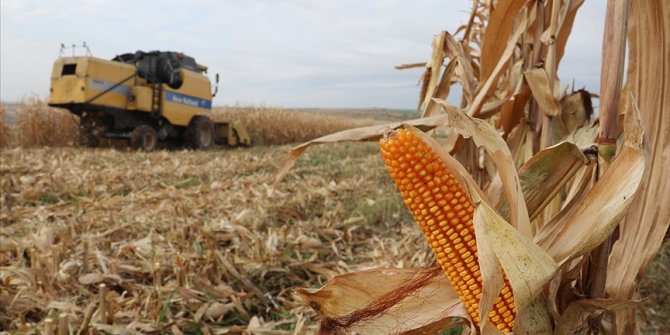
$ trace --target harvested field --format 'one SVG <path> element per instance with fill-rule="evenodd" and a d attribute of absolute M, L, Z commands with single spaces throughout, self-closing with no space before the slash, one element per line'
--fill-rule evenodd
<path fill-rule="evenodd" d="M 272 334 L 302 334 L 316 325 L 315 313 L 292 297 L 291 287 L 319 287 L 334 275 L 367 268 L 432 265 L 432 256 L 384 170 L 375 144 L 342 144 L 309 150 L 284 183 L 272 188 L 278 162 L 289 147 L 260 147 L 244 150 L 194 152 L 190 151 L 135 153 L 109 149 L 85 150 L 72 148 L 3 150 L 0 165 L 2 177 L 0 278 L 4 284 L 0 294 L 0 328 L 35 334 L 45 326 L 45 320 L 65 313 L 75 330 L 87 319 L 93 328 L 111 332 L 109 324 L 139 332 L 168 331 L 177 328 L 185 332 L 209 331 L 218 334 L 232 334 L 247 330 L 274 330 Z M 100 316 L 100 284 L 105 284 L 106 318 Z"/>
<path fill-rule="evenodd" d="M 85 322 L 95 329 L 111 333 L 125 329 L 142 333 L 180 331 L 194 333 L 239 334 L 246 330 L 261 334 L 310 334 L 317 328 L 316 314 L 292 295 L 292 287 L 319 287 L 335 275 L 369 268 L 426 266 L 434 263 L 432 255 L 384 170 L 375 144 L 356 143 L 316 147 L 306 153 L 284 183 L 272 187 L 279 159 L 290 148 L 286 146 L 224 151 L 167 151 L 145 154 L 108 149 L 86 150 L 72 148 L 4 149 L 0 159 L 1 188 L 0 232 L 0 329 L 39 334 L 48 318 L 56 320 L 64 312 L 75 331 Z M 670 293 L 664 279 L 667 275 L 667 244 L 643 281 L 643 295 L 651 295 L 644 325 L 651 335 L 665 329 L 660 320 L 668 317 L 664 302 Z M 100 285 L 105 284 L 106 321 L 100 317 Z"/>

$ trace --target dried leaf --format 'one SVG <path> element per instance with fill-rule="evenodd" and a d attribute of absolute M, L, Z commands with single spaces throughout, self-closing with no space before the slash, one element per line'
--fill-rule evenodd
<path fill-rule="evenodd" d="M 422 62 L 418 63 L 415 63 L 403 64 L 395 66 L 395 69 L 400 70 L 408 69 L 413 68 L 426 67 L 427 62 Z"/>
<path fill-rule="evenodd" d="M 555 39 L 554 43 L 556 44 L 556 60 L 557 68 L 564 54 L 565 49 L 567 42 L 572 30 L 574 21 L 578 11 L 581 7 L 585 0 L 570 0 L 569 4 L 565 5 L 565 13 L 563 16 L 563 22 L 560 27 L 558 34 Z"/>
<path fill-rule="evenodd" d="M 645 132 L 644 150 L 648 158 L 648 164 L 639 190 L 624 221 L 620 226 L 620 239 L 615 242 L 610 258 L 607 275 L 606 290 L 611 297 L 622 299 L 630 299 L 634 295 L 636 285 L 654 255 L 657 251 L 670 224 L 670 180 L 667 173 L 670 162 L 670 83 L 670 22 L 670 4 L 666 1 L 631 1 L 628 38 L 629 46 L 627 85 L 628 91 L 624 89 L 624 96 L 629 101 L 624 107 L 627 116 L 639 111 Z M 635 312 L 629 309 L 616 315 L 617 333 L 623 334 L 635 331 Z"/>
<path fill-rule="evenodd" d="M 527 100 L 530 95 L 530 90 L 525 82 L 521 87 L 518 93 L 514 94 L 513 99 L 508 100 L 501 108 L 500 112 L 502 129 L 506 134 L 510 134 L 514 128 L 526 124 L 522 121 L 525 116 L 524 110 Z"/>
<path fill-rule="evenodd" d="M 440 82 L 437 87 L 433 96 L 435 98 L 446 99 L 449 94 L 451 86 L 452 76 L 457 64 L 457 59 L 453 58 L 449 62 L 445 68 L 441 77 Z M 433 101 L 431 98 L 428 102 L 427 106 L 424 110 L 422 118 L 429 117 L 438 114 L 440 110 L 440 106 Z"/>
<path fill-rule="evenodd" d="M 515 166 L 519 168 L 523 165 L 525 161 L 524 157 L 525 151 L 525 140 L 530 129 L 526 122 L 522 122 L 515 126 L 514 128 L 509 134 L 506 141 L 515 162 Z M 496 199 L 491 198 L 491 192 L 489 192 L 489 198 L 493 203 L 497 203 Z"/>
<path fill-rule="evenodd" d="M 515 323 L 515 333 L 520 334 L 547 335 L 553 334 L 553 322 L 548 309 L 546 300 L 543 295 L 539 295 L 527 305 L 523 313 L 517 316 Z"/>
<path fill-rule="evenodd" d="M 234 308 L 233 304 L 223 304 L 218 302 L 214 302 L 207 307 L 204 312 L 204 316 L 212 320 L 218 319 L 224 316 L 229 312 L 233 310 Z"/>
<path fill-rule="evenodd" d="M 47 309 L 55 309 L 61 312 L 76 313 L 81 313 L 83 312 L 82 308 L 79 307 L 71 303 L 62 301 L 52 301 L 47 305 Z"/>
<path fill-rule="evenodd" d="M 536 240 L 559 264 L 563 264 L 567 261 L 590 251 L 605 240 L 609 236 L 625 214 L 642 179 L 645 167 L 645 158 L 641 148 L 641 130 L 638 118 L 633 118 L 627 128 L 623 148 L 602 177 L 588 193 L 583 200 L 570 210 L 569 214 L 559 222 L 548 225 L 538 233 Z"/>
<path fill-rule="evenodd" d="M 578 129 L 574 132 L 568 135 L 565 139 L 567 141 L 573 143 L 582 149 L 589 147 L 595 146 L 598 135 L 598 128 L 597 124 L 593 124 L 582 127 Z"/>
<path fill-rule="evenodd" d="M 463 97 L 468 104 L 474 96 L 477 82 L 472 65 L 472 61 L 471 56 L 464 51 L 463 44 L 455 39 L 451 34 L 447 33 L 445 39 L 447 50 L 450 57 L 457 60 L 461 81 Z M 435 96 L 435 98 L 444 99 L 447 97 Z"/>
<path fill-rule="evenodd" d="M 503 57 L 504 51 L 510 39 L 517 41 L 511 35 L 514 28 L 514 22 L 519 12 L 527 2 L 526 0 L 502 0 L 497 3 L 495 8 L 491 13 L 485 32 L 482 43 L 481 58 L 481 73 L 480 80 L 490 77 L 498 63 Z"/>
<path fill-rule="evenodd" d="M 475 118 L 470 117 L 454 108 L 449 108 L 449 105 L 443 101 L 436 101 L 444 106 L 448 117 L 448 125 L 453 129 L 466 138 L 472 137 L 475 142 L 478 146 L 483 147 L 495 163 L 499 174 L 503 184 L 503 189 L 507 200 L 515 210 L 510 213 L 512 226 L 516 228 L 520 233 L 527 237 L 531 237 L 531 229 L 526 206 L 518 174 L 510 151 L 505 142 L 495 128 L 485 121 Z"/>
<path fill-rule="evenodd" d="M 623 308 L 632 306 L 639 303 L 634 301 L 613 300 L 607 299 L 583 299 L 571 303 L 555 324 L 557 325 L 554 335 L 563 335 L 576 334 L 582 329 L 586 328 L 585 322 L 588 318 L 607 311 L 614 311 Z"/>
<path fill-rule="evenodd" d="M 115 325 L 110 325 L 98 323 L 91 323 L 91 325 L 95 330 L 114 335 L 141 335 L 142 333 L 129 329 L 123 326 Z"/>
<path fill-rule="evenodd" d="M 427 70 L 431 71 L 430 79 L 427 84 L 426 93 L 422 105 L 424 109 L 427 109 L 429 102 L 433 98 L 442 69 L 442 67 L 444 60 L 444 51 L 446 32 L 442 32 L 439 34 L 434 36 L 432 44 L 432 57 L 426 65 Z"/>
<path fill-rule="evenodd" d="M 18 244 L 15 239 L 9 237 L 1 236 L 0 237 L 0 253 L 3 253 L 11 251 L 16 248 Z"/>
<path fill-rule="evenodd" d="M 480 85 L 472 103 L 468 107 L 467 115 L 477 116 L 484 102 L 490 95 L 498 81 L 499 76 L 513 54 L 518 40 L 523 35 L 527 23 L 527 19 L 526 15 L 521 15 L 521 18 L 510 39 L 506 41 L 506 46 L 500 57 L 497 61 L 496 65 L 488 76 L 483 77 L 486 81 L 480 81 Z M 482 56 L 482 62 L 486 57 Z M 516 0 L 516 2 L 525 2 Z"/>
<path fill-rule="evenodd" d="M 515 304 L 519 318 L 515 323 L 515 330 L 519 327 L 526 329 L 548 329 L 547 323 L 539 324 L 524 324 L 524 322 L 538 321 L 543 319 L 548 321 L 547 317 L 541 318 L 526 318 L 525 314 L 539 313 L 538 306 L 533 306 L 532 310 L 525 309 L 537 298 L 545 286 L 556 273 L 558 266 L 552 258 L 531 241 L 517 232 L 485 202 L 481 202 L 475 210 L 474 221 L 481 269 L 484 280 L 484 286 L 480 308 L 480 315 L 487 315 L 502 286 L 488 290 L 487 283 L 487 272 L 489 278 L 497 273 L 501 280 L 494 280 L 495 285 L 502 281 L 500 274 L 492 263 L 499 262 L 511 284 L 514 295 Z"/>
<path fill-rule="evenodd" d="M 560 114 L 561 109 L 559 104 L 553 95 L 553 90 L 550 88 L 548 75 L 544 69 L 538 68 L 525 72 L 524 74 L 532 93 L 540 108 L 547 116 L 554 117 Z"/>
<path fill-rule="evenodd" d="M 539 152 L 524 164 L 519 170 L 520 183 L 531 220 L 539 216 L 545 207 L 571 179 L 579 169 L 587 165 L 589 161 L 576 145 L 568 142 L 562 142 Z M 499 199 L 495 206 L 505 218 L 508 214 L 509 208 L 501 196 L 502 191 L 502 184 L 494 181 L 488 191 L 491 199 Z"/>
<path fill-rule="evenodd" d="M 114 274 L 90 273 L 83 275 L 79 276 L 78 282 L 83 285 L 90 285 L 100 283 L 104 281 L 110 281 L 116 283 L 123 281 L 118 275 Z"/>
<path fill-rule="evenodd" d="M 439 268 L 431 269 L 381 269 L 350 273 L 337 276 L 320 289 L 295 289 L 298 296 L 322 316 L 321 331 L 333 333 L 339 331 L 356 332 L 362 334 L 400 334 L 436 323 L 449 327 L 462 323 L 461 318 L 467 317 L 467 313 L 454 290 Z M 419 286 L 405 296 L 398 296 L 399 300 L 390 306 L 385 305 L 384 297 L 388 298 L 407 284 L 418 280 Z"/>

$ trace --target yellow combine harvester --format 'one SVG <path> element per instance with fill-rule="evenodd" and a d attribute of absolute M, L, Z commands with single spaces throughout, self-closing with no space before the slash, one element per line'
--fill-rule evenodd
<path fill-rule="evenodd" d="M 251 141 L 246 128 L 240 123 L 213 122 L 210 116 L 213 97 L 210 80 L 206 75 L 207 67 L 197 63 L 194 59 L 181 53 L 156 51 L 148 52 L 139 51 L 117 56 L 110 61 L 90 56 L 59 57 L 53 67 L 49 100 L 49 106 L 65 108 L 80 117 L 79 144 L 93 148 L 98 145 L 100 138 L 127 138 L 132 148 L 151 151 L 162 141 L 186 145 L 193 148 L 206 149 L 217 143 L 232 145 L 249 145 Z M 218 73 L 215 79 L 218 85 Z"/>

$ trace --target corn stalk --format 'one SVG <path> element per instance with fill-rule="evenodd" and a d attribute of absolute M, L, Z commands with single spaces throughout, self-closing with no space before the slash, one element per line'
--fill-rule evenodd
<path fill-rule="evenodd" d="M 598 173 L 599 177 L 603 175 L 616 153 L 616 139 L 620 130 L 617 129 L 621 91 L 623 79 L 629 0 L 608 0 L 605 19 L 602 55 L 599 131 L 598 145 L 599 159 Z M 591 254 L 591 258 L 583 279 L 586 284 L 586 289 L 590 298 L 604 298 L 604 290 L 607 272 L 607 264 L 614 236 L 610 236 L 606 241 L 595 249 Z M 601 317 L 597 317 L 590 322 L 592 333 L 597 334 L 600 328 Z"/>
<path fill-rule="evenodd" d="M 620 237 L 614 244 L 607 271 L 606 292 L 610 297 L 620 299 L 631 299 L 637 296 L 637 286 L 651 259 L 660 246 L 670 223 L 670 207 L 664 204 L 670 203 L 670 180 L 667 176 L 667 167 L 670 163 L 670 157 L 666 154 L 670 147 L 670 19 L 670 4 L 666 1 L 646 1 L 632 0 L 630 6 L 628 41 L 629 45 L 627 82 L 622 97 L 625 114 L 639 112 L 645 131 L 645 153 L 650 159 L 640 191 L 633 201 L 629 213 L 620 226 Z M 635 313 L 635 308 L 629 307 L 615 313 L 614 323 L 616 334 L 631 334 L 637 332 Z"/>

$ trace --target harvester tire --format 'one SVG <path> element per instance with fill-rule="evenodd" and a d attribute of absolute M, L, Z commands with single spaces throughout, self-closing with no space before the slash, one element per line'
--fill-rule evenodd
<path fill-rule="evenodd" d="M 130 147 L 136 150 L 141 150 L 146 152 L 150 152 L 154 150 L 157 146 L 158 142 L 158 137 L 157 133 L 151 126 L 145 125 L 138 125 L 131 133 L 130 143 Z"/>
<path fill-rule="evenodd" d="M 213 123 L 207 116 L 196 116 L 190 123 L 185 134 L 188 145 L 196 149 L 207 149 L 213 146 L 216 136 Z"/>

